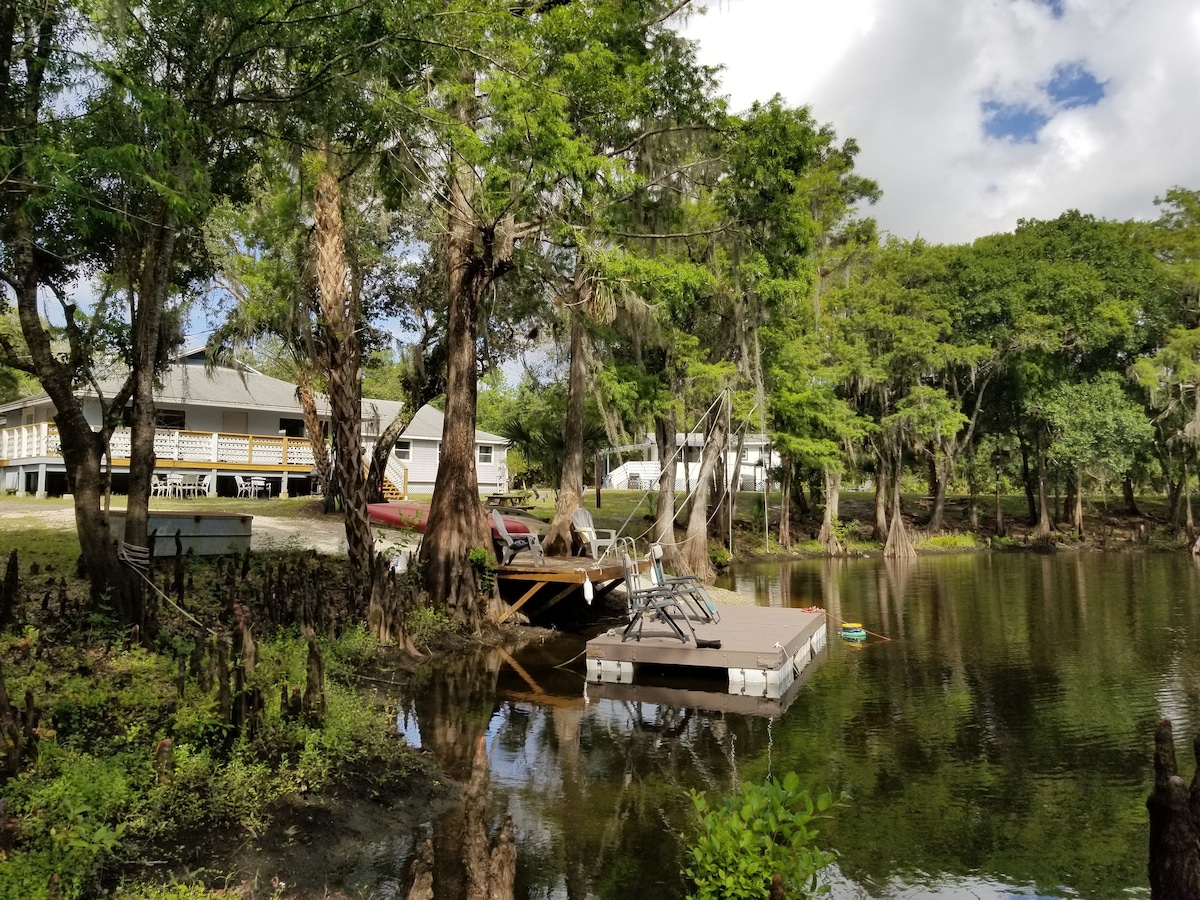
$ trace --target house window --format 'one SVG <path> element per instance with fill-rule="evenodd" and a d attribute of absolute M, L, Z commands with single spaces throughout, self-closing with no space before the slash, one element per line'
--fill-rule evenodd
<path fill-rule="evenodd" d="M 296 438 L 304 437 L 304 423 L 303 419 L 286 418 L 279 418 L 279 434 L 287 437 Z"/>
<path fill-rule="evenodd" d="M 477 449 L 477 458 L 479 464 L 491 464 L 493 461 L 493 445 L 479 445 Z"/>
<path fill-rule="evenodd" d="M 184 430 L 186 427 L 186 414 L 184 410 L 162 409 L 155 410 L 155 424 L 157 428 L 171 429 L 176 430 Z"/>
<path fill-rule="evenodd" d="M 396 443 L 394 450 L 396 456 L 399 460 L 407 462 L 411 461 L 412 455 L 411 446 L 411 442 L 406 440 L 401 440 Z"/>

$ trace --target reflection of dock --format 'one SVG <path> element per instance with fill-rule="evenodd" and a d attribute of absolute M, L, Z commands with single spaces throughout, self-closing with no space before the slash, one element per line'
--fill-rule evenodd
<path fill-rule="evenodd" d="M 683 643 L 660 626 L 648 625 L 640 641 L 632 638 L 622 642 L 620 632 L 601 635 L 587 642 L 587 678 L 589 682 L 633 682 L 635 667 L 651 666 L 726 669 L 729 693 L 771 698 L 783 697 L 799 673 L 804 671 L 826 645 L 826 621 L 823 613 L 811 613 L 800 610 L 747 606 L 720 607 L 720 623 L 693 622 L 697 638 L 702 642 L 720 642 L 718 647 L 698 646 L 690 641 Z"/>
<path fill-rule="evenodd" d="M 606 700 L 643 703 L 676 708 L 693 708 L 710 712 L 773 717 L 779 716 L 786 712 L 808 678 L 825 659 L 827 651 L 821 650 L 800 672 L 789 687 L 778 697 L 728 692 L 724 693 L 687 687 L 671 686 L 665 677 L 656 680 L 664 683 L 638 684 L 590 681 L 586 686 L 586 701 Z"/>
<path fill-rule="evenodd" d="M 624 573 L 619 559 L 604 558 L 597 562 L 590 557 L 546 557 L 542 566 L 533 564 L 527 552 L 522 552 L 512 564 L 500 566 L 495 574 L 501 590 L 512 584 L 523 591 L 501 620 L 503 622 L 536 598 L 540 602 L 527 614 L 531 617 L 542 614 L 573 593 L 582 591 L 585 581 L 592 582 L 594 594 L 593 603 L 603 597 L 623 581 Z M 649 568 L 649 562 L 640 561 L 640 569 Z"/>

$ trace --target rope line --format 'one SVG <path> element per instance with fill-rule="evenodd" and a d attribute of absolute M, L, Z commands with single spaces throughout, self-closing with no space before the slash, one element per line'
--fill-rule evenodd
<path fill-rule="evenodd" d="M 683 443 L 659 469 L 655 484 L 660 483 L 667 469 L 686 448 L 688 438 L 698 432 L 694 428 L 685 434 Z M 656 487 L 648 487 L 633 506 L 630 513 L 617 532 L 620 536 L 642 503 Z M 757 407 L 757 402 L 726 438 L 727 450 L 729 441 L 735 434 L 739 434 L 750 425 L 749 419 Z M 706 410 L 700 421 L 706 420 L 725 396 L 726 391 L 722 391 Z M 692 485 L 679 503 L 678 508 L 685 506 L 697 491 L 699 487 L 699 481 Z M 642 540 L 653 531 L 654 525 L 652 524 L 640 533 L 631 537 L 635 541 Z M 683 546 L 684 541 L 666 540 L 657 540 L 661 545 L 674 547 Z M 720 511 L 714 507 L 713 513 L 706 519 L 706 525 L 710 525 Z M 740 477 L 740 459 L 735 462 L 739 469 L 736 477 Z"/>
<path fill-rule="evenodd" d="M 147 575 L 150 564 L 150 549 L 129 544 L 122 540 L 118 549 L 118 558 L 139 575 L 155 592 L 160 598 L 176 609 L 179 613 L 199 627 L 213 635 L 218 634 L 215 630 L 206 626 L 180 606 L 159 588 Z"/>

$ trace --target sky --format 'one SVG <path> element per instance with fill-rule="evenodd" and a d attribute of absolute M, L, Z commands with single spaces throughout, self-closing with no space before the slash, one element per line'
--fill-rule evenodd
<path fill-rule="evenodd" d="M 840 138 L 855 137 L 861 148 L 856 170 L 879 183 L 884 196 L 870 211 L 883 230 L 904 238 L 922 237 L 935 243 L 966 242 L 983 235 L 1013 230 L 1020 218 L 1052 219 L 1070 208 L 1111 219 L 1156 218 L 1155 198 L 1174 185 L 1200 190 L 1200 0 L 709 0 L 707 14 L 689 16 L 682 33 L 699 42 L 702 63 L 723 66 L 722 88 L 735 111 L 779 93 L 790 105 L 809 105 L 817 122 L 832 124 Z"/>

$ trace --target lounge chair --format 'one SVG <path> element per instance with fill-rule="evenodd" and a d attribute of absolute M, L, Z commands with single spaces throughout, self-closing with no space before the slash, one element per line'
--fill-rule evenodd
<path fill-rule="evenodd" d="M 603 556 L 616 547 L 619 541 L 616 530 L 606 529 L 596 529 L 590 511 L 582 507 L 577 507 L 571 517 L 573 527 L 580 540 L 586 545 L 594 560 L 598 561 Z"/>
<path fill-rule="evenodd" d="M 506 527 L 503 515 L 497 510 L 493 510 L 491 514 L 493 527 L 497 537 L 505 546 L 507 558 L 503 560 L 503 565 L 510 565 L 520 550 L 528 550 L 536 566 L 544 564 L 545 556 L 538 535 L 531 533 L 513 535 L 509 533 Z"/>

